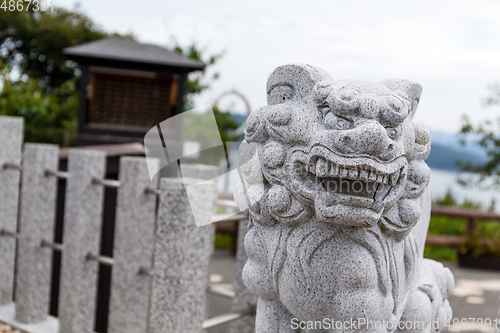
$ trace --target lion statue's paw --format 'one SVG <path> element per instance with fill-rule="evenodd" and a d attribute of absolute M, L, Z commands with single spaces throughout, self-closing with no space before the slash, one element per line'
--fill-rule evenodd
<path fill-rule="evenodd" d="M 428 333 L 440 332 L 448 325 L 452 318 L 452 309 L 447 299 L 454 287 L 454 277 L 450 270 L 438 262 L 432 260 L 424 259 L 422 264 L 421 271 L 424 272 L 417 284 L 417 288 L 410 293 L 397 332 L 414 333 Z"/>

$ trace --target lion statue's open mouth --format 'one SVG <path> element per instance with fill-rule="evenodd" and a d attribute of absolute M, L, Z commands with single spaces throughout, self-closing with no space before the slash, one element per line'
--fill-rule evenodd
<path fill-rule="evenodd" d="M 317 144 L 308 154 L 298 151 L 291 155 L 289 169 L 293 178 L 299 179 L 291 186 L 297 193 L 315 202 L 316 214 L 324 221 L 335 219 L 338 224 L 342 220 L 349 224 L 360 224 L 355 221 L 363 220 L 362 224 L 371 225 L 380 219 L 384 208 L 398 197 L 403 189 L 406 182 L 407 170 L 407 163 L 405 157 L 400 157 L 389 163 L 382 163 L 371 158 L 367 157 L 346 158 L 336 154 L 326 147 Z M 365 219 L 361 219 L 363 215 Z"/>

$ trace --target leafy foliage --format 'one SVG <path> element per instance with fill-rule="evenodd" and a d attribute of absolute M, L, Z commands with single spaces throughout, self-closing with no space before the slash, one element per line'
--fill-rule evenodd
<path fill-rule="evenodd" d="M 3 88 L 0 97 L 0 109 L 2 115 L 17 116 L 21 116 L 25 118 L 25 128 L 24 133 L 25 141 L 30 142 L 42 142 L 53 143 L 61 145 L 67 145 L 76 128 L 76 117 L 78 98 L 77 79 L 75 78 L 68 80 L 50 93 L 45 92 L 36 79 L 25 77 L 27 79 L 18 81 L 14 83 L 10 81 L 4 75 Z"/>
<path fill-rule="evenodd" d="M 462 236 L 467 229 L 467 219 L 442 216 L 432 216 L 429 226 L 428 233 L 430 234 Z M 438 206 L 446 206 L 466 208 L 477 209 L 481 209 L 481 204 L 467 199 L 460 203 L 449 188 L 446 193 L 441 197 L 433 200 L 432 204 Z"/>
<path fill-rule="evenodd" d="M 219 165 L 222 160 L 226 157 L 224 147 L 220 146 L 220 141 L 224 142 L 233 141 L 235 139 L 230 133 L 239 127 L 238 122 L 227 112 L 223 112 L 216 109 L 209 109 L 204 112 L 194 113 L 185 113 L 183 127 L 183 140 L 199 142 L 202 150 L 198 159 L 191 161 L 192 162 L 215 165 Z M 211 131 L 208 127 L 212 125 L 214 117 L 217 124 L 218 132 Z M 214 147 L 209 149 L 205 147 Z M 189 163 L 188 159 L 185 163 Z"/>
<path fill-rule="evenodd" d="M 78 95 L 78 79 L 81 73 L 78 63 L 66 60 L 62 49 L 111 36 L 120 36 L 105 31 L 88 16 L 76 9 L 72 11 L 67 9 L 54 7 L 53 11 L 48 10 L 35 12 L 32 8 L 27 11 L 0 11 L 0 104 L 0 115 L 25 116 L 25 140 L 36 142 L 67 143 L 69 138 L 75 133 Z M 185 95 L 185 109 L 192 109 L 194 96 L 208 89 L 212 82 L 220 76 L 216 73 L 207 80 L 207 68 L 215 64 L 222 54 L 218 54 L 205 57 L 205 52 L 194 43 L 184 47 L 175 42 L 174 50 L 190 58 L 203 62 L 207 66 L 204 70 L 192 73 L 188 77 Z M 229 140 L 228 132 L 238 127 L 233 118 L 227 113 L 214 110 L 223 141 Z M 17 70 L 23 79 L 15 82 L 9 80 Z M 129 34 L 126 38 L 134 38 Z"/>
<path fill-rule="evenodd" d="M 214 108 L 214 113 L 216 121 L 220 131 L 222 142 L 238 141 L 241 138 L 231 133 L 231 132 L 237 129 L 240 125 L 236 119 L 228 112 L 222 111 L 218 109 Z"/>
<path fill-rule="evenodd" d="M 210 87 L 211 82 L 212 83 L 220 77 L 219 73 L 215 72 L 211 77 L 207 77 L 208 71 L 211 66 L 215 65 L 218 60 L 223 56 L 223 52 L 216 54 L 205 56 L 205 50 L 201 49 L 195 42 L 187 46 L 181 46 L 174 38 L 172 49 L 177 52 L 187 57 L 198 61 L 205 64 L 205 68 L 202 70 L 190 73 L 187 78 L 184 102 L 184 110 L 192 110 L 194 106 L 194 96 L 201 93 Z"/>
<path fill-rule="evenodd" d="M 461 245 L 460 249 L 460 253 L 464 255 L 472 255 L 481 256 L 496 257 L 500 257 L 500 229 L 498 223 L 493 221 L 486 224 L 483 223 L 480 228 L 466 238 L 466 241 Z"/>
<path fill-rule="evenodd" d="M 477 227 L 476 231 L 465 239 L 459 250 L 461 254 L 466 254 L 486 256 L 500 256 L 500 223 L 497 221 L 481 221 Z M 463 236 L 467 229 L 468 223 L 467 218 L 458 218 L 442 216 L 432 216 L 429 228 L 429 234 Z M 482 208 L 480 203 L 467 199 L 460 203 L 449 189 L 444 196 L 433 201 L 434 205 L 450 206 L 473 209 L 480 209 Z M 457 253 L 456 249 L 447 247 L 425 246 L 424 256 L 436 259 L 457 260 Z M 490 207 L 491 211 L 495 206 L 495 201 L 493 200 Z"/>
<path fill-rule="evenodd" d="M 448 187 L 447 191 L 443 197 L 437 198 L 434 200 L 433 201 L 433 205 L 444 206 L 456 206 L 458 205 L 457 200 L 453 194 L 450 187 L 449 189 Z"/>
<path fill-rule="evenodd" d="M 81 72 L 78 63 L 67 60 L 63 53 L 64 48 L 82 44 L 106 37 L 119 35 L 106 32 L 89 17 L 77 9 L 72 11 L 62 8 L 54 7 L 54 11 L 36 12 L 32 8 L 27 11 L 0 11 L 0 77 L 4 82 L 0 97 L 0 114 L 25 116 L 25 137 L 27 141 L 62 143 L 74 134 L 76 126 L 78 92 L 77 87 Z M 207 68 L 212 65 L 220 58 L 221 54 L 205 57 L 203 51 L 194 43 L 184 48 L 177 43 L 174 47 L 175 51 L 202 62 L 207 66 L 204 70 L 190 74 L 187 81 L 185 97 L 187 110 L 193 108 L 193 100 L 194 96 L 208 89 L 212 81 L 219 76 L 215 73 L 210 80 L 205 79 Z M 215 111 L 217 121 L 220 127 L 223 140 L 228 139 L 227 132 L 236 127 L 230 115 Z M 14 71 L 19 71 L 23 79 L 13 83 L 9 78 Z"/>
<path fill-rule="evenodd" d="M 467 198 L 466 198 L 460 203 L 453 193 L 450 187 L 447 191 L 442 197 L 433 200 L 433 205 L 459 207 L 473 209 L 483 209 L 481 202 L 476 202 Z M 493 198 L 492 202 L 493 208 L 494 209 L 495 202 Z M 492 210 L 491 205 L 489 210 Z"/>
<path fill-rule="evenodd" d="M 67 60 L 63 54 L 64 48 L 96 40 L 108 36 L 88 17 L 80 12 L 54 7 L 53 11 L 48 10 L 35 12 L 32 7 L 27 11 L 0 11 L 0 79 L 2 83 L 0 95 L 0 114 L 25 117 L 25 140 L 31 142 L 45 142 L 63 145 L 68 144 L 76 129 L 76 120 L 78 100 L 78 79 L 81 73 L 78 64 Z M 16 81 L 11 80 L 17 71 L 21 79 Z"/>
<path fill-rule="evenodd" d="M 226 234 L 216 233 L 215 238 L 215 248 L 222 249 L 230 249 L 232 245 L 233 239 L 234 238 L 230 235 Z"/>
<path fill-rule="evenodd" d="M 498 188 L 500 185 L 500 117 L 494 121 L 488 120 L 478 124 L 474 124 L 464 115 L 462 127 L 460 133 L 461 139 L 461 143 L 465 145 L 465 136 L 472 136 L 479 147 L 483 148 L 486 152 L 486 162 L 483 164 L 475 164 L 470 161 L 465 163 L 461 162 L 456 163 L 462 171 L 474 174 L 474 176 L 466 176 L 462 175 L 459 179 L 459 183 L 465 186 L 478 186 L 486 188 L 489 187 Z M 491 94 L 485 101 L 485 105 L 490 107 L 500 105 L 500 84 L 497 83 L 489 87 Z"/>
<path fill-rule="evenodd" d="M 492 94 L 488 97 L 487 97 L 485 101 L 485 105 L 489 106 L 500 105 L 500 83 L 494 83 L 488 87 L 491 93 Z"/>
<path fill-rule="evenodd" d="M 216 72 L 210 76 L 208 76 L 210 68 L 212 68 L 223 55 L 223 52 L 206 56 L 204 50 L 194 43 L 184 47 L 174 40 L 173 50 L 189 58 L 199 61 L 206 65 L 203 70 L 190 73 L 187 79 L 184 100 L 184 111 L 193 109 L 194 105 L 194 97 L 209 88 L 212 83 L 221 76 Z M 236 119 L 228 112 L 213 108 L 213 113 L 219 129 L 220 138 L 222 142 L 237 141 L 242 138 L 231 133 L 237 129 L 240 125 Z M 218 138 L 209 138 L 205 136 L 203 125 L 206 122 L 197 117 L 203 117 L 201 114 L 193 118 L 186 117 L 184 126 L 185 140 L 204 142 L 218 141 Z M 196 162 L 218 165 L 225 156 L 224 150 L 220 147 L 211 149 L 201 152 L 200 159 Z"/>
<path fill-rule="evenodd" d="M 63 53 L 64 48 L 77 45 L 106 37 L 108 34 L 95 24 L 92 19 L 77 10 L 73 11 L 55 7 L 53 11 L 33 11 L 33 6 L 27 11 L 0 11 L 0 56 L 10 69 L 17 68 L 23 73 L 32 78 L 40 80 L 40 86 L 49 90 L 57 88 L 81 73 L 77 64 L 71 61 L 67 61 Z"/>
<path fill-rule="evenodd" d="M 437 260 L 446 260 L 456 262 L 457 260 L 457 249 L 452 247 L 440 246 L 436 246 L 426 245 L 424 249 L 424 255 L 423 253 L 424 258 L 427 258 Z"/>

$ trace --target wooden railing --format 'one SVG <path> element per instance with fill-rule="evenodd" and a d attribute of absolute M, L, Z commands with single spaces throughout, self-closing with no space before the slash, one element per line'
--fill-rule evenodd
<path fill-rule="evenodd" d="M 468 219 L 468 226 L 463 236 L 432 235 L 427 235 L 426 245 L 445 246 L 460 246 L 464 241 L 466 236 L 471 234 L 476 230 L 480 220 L 500 221 L 500 214 L 493 212 L 482 211 L 470 209 L 452 207 L 442 206 L 433 206 L 431 212 L 431 216 L 443 216 L 460 218 L 464 218 Z"/>

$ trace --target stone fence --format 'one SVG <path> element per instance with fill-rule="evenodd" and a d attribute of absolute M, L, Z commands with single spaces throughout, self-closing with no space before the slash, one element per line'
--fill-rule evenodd
<path fill-rule="evenodd" d="M 213 249 L 214 225 L 210 224 L 197 228 L 191 210 L 198 210 L 207 219 L 215 220 L 216 189 L 213 182 L 184 178 L 184 182 L 196 183 L 198 196 L 188 198 L 185 189 L 159 190 L 167 188 L 175 188 L 181 181 L 177 178 L 162 178 L 159 184 L 151 184 L 145 157 L 121 157 L 118 180 L 105 179 L 106 157 L 103 152 L 75 149 L 69 152 L 67 172 L 58 171 L 58 146 L 46 144 L 23 144 L 23 119 L 15 117 L 0 117 L 0 320 L 31 333 L 68 333 L 93 332 L 96 315 L 98 264 L 112 266 L 112 278 L 108 333 L 164 332 L 175 333 L 198 332 L 231 321 L 231 332 L 249 333 L 254 331 L 252 315 L 254 300 L 243 285 L 240 276 L 246 257 L 240 240 L 238 252 L 238 277 L 232 293 L 209 285 L 209 266 Z M 117 200 L 113 257 L 102 256 L 99 249 L 103 206 L 104 187 L 117 188 Z M 62 252 L 62 267 L 59 295 L 59 312 L 57 318 L 48 315 L 52 265 L 52 256 L 55 251 Z M 56 206 L 57 182 L 61 178 L 66 179 L 63 244 L 53 242 Z M 206 292 L 233 299 L 233 313 L 206 320 Z M 211 179 L 215 177 L 212 169 L 191 167 L 181 170 L 185 177 L 195 174 L 200 178 Z M 241 221 L 239 238 L 245 237 L 246 221 Z"/>

